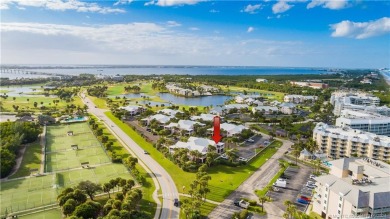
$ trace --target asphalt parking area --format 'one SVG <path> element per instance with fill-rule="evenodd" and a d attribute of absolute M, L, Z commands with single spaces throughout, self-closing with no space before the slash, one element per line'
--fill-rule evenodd
<path fill-rule="evenodd" d="M 312 168 L 306 166 L 300 165 L 300 168 L 294 167 L 290 167 L 285 170 L 284 176 L 287 180 L 287 188 L 279 188 L 279 191 L 269 191 L 268 194 L 272 199 L 274 204 L 280 208 L 286 211 L 286 207 L 283 204 L 285 200 L 290 200 L 291 202 L 296 204 L 298 210 L 303 211 L 306 209 L 306 205 L 301 204 L 296 202 L 298 195 L 311 193 L 311 190 L 306 190 L 306 189 L 302 191 L 302 188 L 306 188 L 305 185 L 309 178 L 312 171 Z"/>
<path fill-rule="evenodd" d="M 262 148 L 259 146 L 264 146 L 265 144 L 264 142 L 270 141 L 269 138 L 261 136 L 262 135 L 256 135 L 250 138 L 254 140 L 254 142 L 249 142 L 245 141 L 243 145 L 238 147 L 238 155 L 241 157 L 248 159 L 254 156 L 255 154 L 255 148 L 257 152 Z"/>

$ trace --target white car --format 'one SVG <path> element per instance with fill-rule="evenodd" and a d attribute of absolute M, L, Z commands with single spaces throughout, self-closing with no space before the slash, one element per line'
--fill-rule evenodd
<path fill-rule="evenodd" d="M 248 139 L 245 141 L 252 143 L 255 141 L 252 139 Z"/>
<path fill-rule="evenodd" d="M 221 157 L 221 158 L 226 159 L 228 159 L 228 156 L 226 154 L 222 154 Z"/>
<path fill-rule="evenodd" d="M 248 160 L 248 159 L 241 157 L 238 158 L 239 161 L 243 161 L 247 162 Z"/>

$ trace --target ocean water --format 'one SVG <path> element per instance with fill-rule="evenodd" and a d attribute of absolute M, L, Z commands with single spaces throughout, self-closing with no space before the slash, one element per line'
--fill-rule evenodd
<path fill-rule="evenodd" d="M 321 68 L 306 68 L 302 67 L 298 68 L 292 67 L 244 67 L 236 66 L 238 67 L 216 66 L 123 66 L 56 66 L 47 67 L 31 66 L 21 66 L 16 68 L 19 70 L 4 71 L 4 67 L 1 72 L 1 77 L 7 77 L 11 79 L 18 78 L 25 78 L 48 77 L 50 75 L 40 74 L 38 73 L 46 73 L 70 75 L 78 75 L 82 73 L 86 73 L 100 75 L 139 75 L 165 75 L 169 74 L 178 75 L 282 75 L 305 74 L 311 74 L 332 73 L 332 70 Z M 30 72 L 35 72 L 35 74 L 31 74 Z"/>

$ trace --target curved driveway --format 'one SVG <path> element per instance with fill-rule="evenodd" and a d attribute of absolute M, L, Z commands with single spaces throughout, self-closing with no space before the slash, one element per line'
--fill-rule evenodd
<path fill-rule="evenodd" d="M 91 100 L 82 93 L 81 96 L 82 101 L 88 106 L 88 112 L 94 115 L 99 118 L 105 123 L 108 128 L 122 143 L 126 148 L 129 152 L 137 156 L 140 164 L 142 165 L 153 179 L 155 186 L 158 191 L 159 186 L 161 187 L 163 202 L 162 206 L 161 206 L 157 197 L 157 191 L 156 191 L 154 192 L 153 197 L 157 203 L 157 210 L 154 218 L 160 218 L 164 219 L 173 218 L 179 218 L 180 208 L 174 206 L 174 198 L 179 198 L 178 191 L 173 180 L 163 167 L 158 164 L 155 160 L 148 155 L 144 154 L 143 149 L 136 143 L 121 129 L 111 120 L 104 114 L 104 110 L 97 108 L 96 107 Z M 159 212 L 161 208 L 161 213 L 159 216 Z"/>

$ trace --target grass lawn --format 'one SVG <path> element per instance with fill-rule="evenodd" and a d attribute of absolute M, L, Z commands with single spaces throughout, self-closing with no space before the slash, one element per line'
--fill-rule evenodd
<path fill-rule="evenodd" d="M 104 99 L 92 96 L 91 96 L 86 93 L 86 94 L 98 108 L 104 109 L 108 109 L 106 102 Z"/>
<path fill-rule="evenodd" d="M 238 167 L 230 167 L 221 165 L 209 168 L 208 171 L 212 178 L 209 184 L 211 192 L 207 197 L 209 199 L 220 202 L 222 201 L 243 182 L 258 168 L 266 162 L 266 160 L 272 156 L 283 143 L 276 141 L 264 150 L 255 158 L 251 162 L 244 166 Z M 190 184 L 195 178 L 195 174 L 184 171 L 172 162 L 169 160 L 149 143 L 144 140 L 140 135 L 124 123 L 115 117 L 110 112 L 106 112 L 106 115 L 111 119 L 139 145 L 145 150 L 147 150 L 150 154 L 171 176 L 175 182 L 179 192 L 186 193 Z"/>
<path fill-rule="evenodd" d="M 15 178 L 29 176 L 30 174 L 30 169 L 38 169 L 40 168 L 41 158 L 41 147 L 39 141 L 27 145 L 22 162 L 20 167 L 16 173 L 9 178 Z"/>
<path fill-rule="evenodd" d="M 12 106 L 15 105 L 19 106 L 19 110 L 27 110 L 36 112 L 40 112 L 41 111 L 40 106 L 44 106 L 47 108 L 55 110 L 56 109 L 65 109 L 66 105 L 74 104 L 74 105 L 82 107 L 84 105 L 78 96 L 74 96 L 74 101 L 68 103 L 65 101 L 58 98 L 51 97 L 37 96 L 31 96 L 33 97 L 27 96 L 17 96 L 14 101 L 13 98 L 15 97 L 9 97 L 6 99 L 1 99 L 2 105 L 4 109 L 4 111 L 14 112 L 14 110 Z M 57 106 L 53 103 L 53 100 L 60 100 L 60 101 Z M 36 108 L 34 106 L 34 102 L 37 102 L 38 104 Z"/>
<path fill-rule="evenodd" d="M 207 217 L 211 212 L 217 205 L 213 204 L 212 203 L 204 202 L 200 208 L 201 214 L 203 218 L 207 218 Z M 184 213 L 182 209 L 180 212 L 180 214 L 179 218 L 186 218 Z M 184 201 L 183 200 L 189 199 L 191 198 L 185 197 L 180 197 L 180 202 Z"/>
<path fill-rule="evenodd" d="M 61 208 L 55 208 L 53 209 L 52 209 L 40 212 L 27 215 L 23 216 L 19 216 L 18 218 L 35 219 L 61 219 L 62 217 L 62 213 L 60 209 Z"/>

